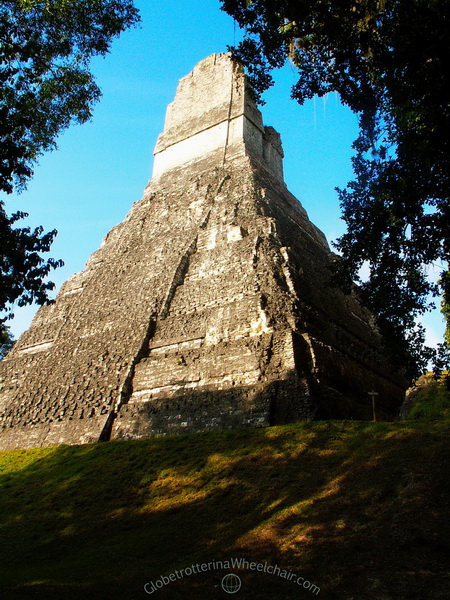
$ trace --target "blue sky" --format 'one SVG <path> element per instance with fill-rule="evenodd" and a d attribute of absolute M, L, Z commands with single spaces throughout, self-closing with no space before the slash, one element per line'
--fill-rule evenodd
<path fill-rule="evenodd" d="M 151 174 L 154 144 L 163 126 L 167 104 L 173 100 L 178 80 L 191 71 L 195 64 L 210 54 L 226 51 L 226 46 L 238 42 L 241 34 L 231 18 L 220 10 L 220 0 L 198 0 L 191 2 L 176 0 L 134 0 L 141 13 L 141 27 L 125 32 L 113 45 L 112 51 L 104 58 L 96 58 L 92 64 L 92 70 L 103 93 L 100 103 L 95 107 L 92 121 L 81 126 L 73 126 L 60 136 L 57 150 L 42 157 L 27 191 L 16 197 L 9 197 L 6 204 L 9 211 L 20 209 L 31 213 L 27 223 L 32 226 L 43 225 L 46 231 L 56 228 L 59 232 L 49 255 L 64 260 L 65 266 L 52 273 L 51 280 L 59 286 L 72 274 L 83 269 L 88 258 L 99 246 L 104 235 L 125 216 L 133 203 L 140 199 Z M 335 187 L 343 187 L 352 177 L 350 158 L 352 154 L 351 145 L 357 134 L 356 116 L 340 104 L 336 94 L 309 101 L 302 106 L 290 99 L 290 88 L 295 79 L 295 72 L 289 64 L 275 75 L 276 85 L 263 96 L 267 104 L 261 108 L 265 124 L 271 125 L 281 134 L 285 156 L 284 164 L 285 180 L 290 190 L 302 203 L 312 220 L 331 241 L 344 232 L 345 225 L 340 218 L 340 210 Z M 28 327 L 36 307 L 16 309 L 16 318 L 9 323 L 16 338 Z M 436 314 L 427 319 L 430 343 L 442 337 L 443 328 L 441 316 Z"/>

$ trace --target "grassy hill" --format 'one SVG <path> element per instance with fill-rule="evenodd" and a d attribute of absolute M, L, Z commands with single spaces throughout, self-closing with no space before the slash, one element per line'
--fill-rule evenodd
<path fill-rule="evenodd" d="M 280 427 L 200 434 L 136 441 L 60 447 L 0 453 L 1 572 L 0 599 L 136 600 L 148 598 L 256 598 L 266 599 L 319 598 L 337 600 L 448 600 L 450 587 L 449 448 L 448 392 L 439 385 L 432 397 L 416 403 L 415 418 L 398 423 L 314 422 Z M 233 595 L 225 592 L 220 582 L 230 571 L 240 576 L 241 589 Z M 240 565 L 223 562 L 232 559 L 246 559 Z M 423 408 L 434 403 L 434 411 Z M 436 405 L 436 393 L 443 397 Z"/>

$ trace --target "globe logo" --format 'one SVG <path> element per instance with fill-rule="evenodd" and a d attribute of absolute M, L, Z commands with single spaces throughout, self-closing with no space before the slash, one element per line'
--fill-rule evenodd
<path fill-rule="evenodd" d="M 236 575 L 231 573 L 224 576 L 221 582 L 222 588 L 226 593 L 232 594 L 236 593 L 240 590 L 241 586 L 241 582 L 240 578 Z"/>

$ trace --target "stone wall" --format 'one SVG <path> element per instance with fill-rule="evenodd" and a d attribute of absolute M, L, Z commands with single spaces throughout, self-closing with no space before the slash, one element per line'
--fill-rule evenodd
<path fill-rule="evenodd" d="M 167 108 L 164 130 L 158 138 L 154 153 L 153 180 L 159 177 L 163 172 L 207 158 L 219 164 L 238 156 L 249 155 L 261 161 L 278 179 L 283 180 L 282 160 L 283 154 L 279 135 L 272 127 L 264 128 L 262 116 L 254 103 L 241 66 L 231 60 L 228 54 L 210 56 L 199 63 L 190 74 L 180 80 L 175 99 Z"/>

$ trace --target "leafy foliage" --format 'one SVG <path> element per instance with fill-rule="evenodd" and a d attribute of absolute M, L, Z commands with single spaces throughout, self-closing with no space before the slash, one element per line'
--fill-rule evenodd
<path fill-rule="evenodd" d="M 79 0 L 75 2 L 67 0 L 1 0 L 0 5 L 0 115 L 2 126 L 0 141 L 0 190 L 7 193 L 23 190 L 32 174 L 37 159 L 44 152 L 55 149 L 57 135 L 73 123 L 83 123 L 91 118 L 93 105 L 99 100 L 101 94 L 88 67 L 92 56 L 107 54 L 113 39 L 140 19 L 132 0 Z M 19 211 L 9 217 L 4 210 L 4 203 L 0 201 L 0 228 L 1 234 L 0 257 L 0 311 L 5 311 L 10 303 L 17 301 L 19 306 L 33 302 L 44 303 L 47 299 L 47 291 L 55 287 L 44 278 L 62 262 L 54 259 L 44 260 L 39 253 L 48 252 L 57 231 L 44 234 L 41 226 L 32 231 L 28 228 L 13 228 L 14 223 L 27 215 Z"/>
<path fill-rule="evenodd" d="M 1 361 L 4 357 L 11 349 L 14 344 L 14 340 L 10 332 L 9 328 L 4 326 L 4 327 L 0 329 L 0 359 Z"/>
<path fill-rule="evenodd" d="M 0 206 L 0 237 L 2 241 L 0 259 L 0 299 L 2 308 L 15 302 L 20 306 L 35 302 L 42 305 L 47 299 L 47 292 L 53 288 L 55 284 L 44 280 L 51 270 L 62 265 L 63 261 L 50 258 L 45 262 L 39 253 L 48 252 L 55 236 L 56 230 L 44 234 L 41 226 L 31 231 L 30 227 L 22 228 L 11 227 L 16 221 L 27 216 L 27 213 L 17 212 L 9 218 Z"/>
<path fill-rule="evenodd" d="M 400 364 L 406 360 L 411 374 L 422 369 L 431 352 L 423 348 L 424 330 L 415 326 L 416 318 L 431 307 L 429 296 L 444 293 L 449 267 L 443 267 L 440 287 L 427 278 L 427 266 L 435 261 L 448 266 L 450 231 L 450 54 L 448 50 L 448 32 L 450 28 L 450 2 L 446 0 L 255 0 L 222 0 L 223 7 L 246 31 L 245 39 L 233 52 L 247 67 L 258 95 L 273 83 L 269 72 L 289 59 L 298 67 L 298 80 L 292 91 L 292 97 L 301 103 L 308 98 L 337 90 L 343 102 L 359 115 L 360 134 L 354 145 L 356 153 L 353 162 L 355 177 L 339 194 L 347 231 L 336 243 L 343 256 L 338 272 L 349 286 L 352 280 L 359 281 L 358 272 L 363 264 L 370 269 L 370 278 L 362 284 L 362 294 L 366 302 L 379 316 L 379 326 L 390 338 L 394 356 Z"/>
<path fill-rule="evenodd" d="M 442 290 L 442 296 L 441 309 L 444 316 L 448 324 L 450 321 L 450 273 L 447 271 L 443 273 L 439 282 Z M 448 346 L 450 347 L 450 327 L 447 327 L 445 335 L 445 339 Z"/>

